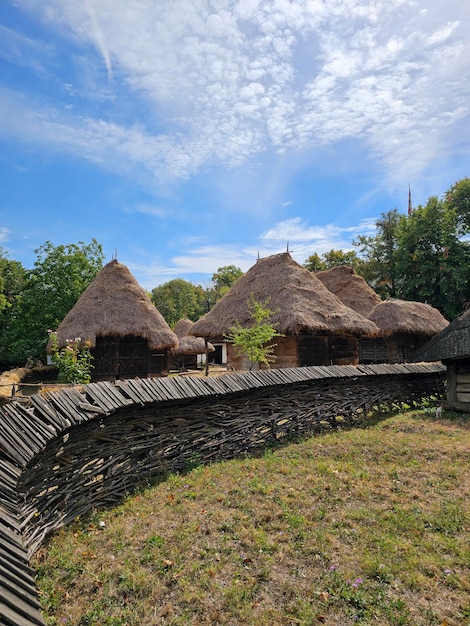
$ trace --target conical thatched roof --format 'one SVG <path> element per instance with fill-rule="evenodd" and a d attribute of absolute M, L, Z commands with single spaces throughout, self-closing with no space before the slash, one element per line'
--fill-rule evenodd
<path fill-rule="evenodd" d="M 319 281 L 313 274 L 293 260 L 288 252 L 258 260 L 248 272 L 240 277 L 209 313 L 196 322 L 191 330 L 191 334 L 211 338 L 221 338 L 237 320 L 243 325 L 250 326 L 252 322 L 247 304 L 252 292 L 256 300 L 263 302 L 269 300 L 269 308 L 276 313 L 271 317 L 278 331 L 284 334 L 296 335 L 302 332 L 312 333 L 325 332 L 336 334 L 375 335 L 378 331 L 373 323 L 346 306 Z"/>
<path fill-rule="evenodd" d="M 351 266 L 342 265 L 326 270 L 315 272 L 315 276 L 335 295 L 347 306 L 366 317 L 381 300 L 377 293 L 371 288 L 363 278 L 355 274 L 354 270 Z"/>
<path fill-rule="evenodd" d="M 188 319 L 181 319 L 175 324 L 174 331 L 178 338 L 179 344 L 178 348 L 172 351 L 174 355 L 190 355 L 205 354 L 206 350 L 206 341 L 201 337 L 190 336 L 189 333 L 194 325 L 194 322 Z M 211 352 L 215 351 L 213 344 L 207 343 L 207 351 Z"/>
<path fill-rule="evenodd" d="M 470 358 L 470 308 L 469 308 L 455 319 L 443 330 L 417 351 L 416 360 L 421 361 L 435 361 L 451 359 Z"/>
<path fill-rule="evenodd" d="M 389 299 L 378 303 L 367 318 L 374 322 L 384 336 L 388 336 L 396 334 L 414 334 L 428 336 L 430 337 L 438 333 L 446 327 L 449 323 L 442 315 L 439 311 L 430 305 L 418 302 L 395 299 Z"/>
<path fill-rule="evenodd" d="M 58 346 L 64 348 L 67 339 L 81 338 L 82 342 L 87 341 L 94 347 L 98 336 L 133 336 L 147 338 L 150 349 L 172 349 L 178 347 L 178 340 L 162 316 L 150 300 L 146 292 L 140 286 L 127 267 L 114 259 L 106 265 L 89 285 L 71 310 L 66 316 L 57 329 Z"/>

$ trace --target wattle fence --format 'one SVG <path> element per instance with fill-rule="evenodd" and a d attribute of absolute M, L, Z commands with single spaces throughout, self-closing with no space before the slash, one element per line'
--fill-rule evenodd
<path fill-rule="evenodd" d="M 340 425 L 361 422 L 370 411 L 378 412 L 418 402 L 424 397 L 443 395 L 446 368 L 439 364 L 385 364 L 381 365 L 310 367 L 234 373 L 219 377 L 190 377 L 137 379 L 89 384 L 81 388 L 66 388 L 58 392 L 31 396 L 26 405 L 16 400 L 0 408 L 0 625 L 19 626 L 44 625 L 34 583 L 34 572 L 29 565 L 29 559 L 50 532 L 94 508 L 113 505 L 140 486 L 174 471 L 183 470 L 194 464 L 254 454 L 278 442 Z"/>

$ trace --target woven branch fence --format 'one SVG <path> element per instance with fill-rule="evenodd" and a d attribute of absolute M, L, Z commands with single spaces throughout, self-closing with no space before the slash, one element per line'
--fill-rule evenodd
<path fill-rule="evenodd" d="M 138 487 L 172 472 L 186 469 L 194 464 L 255 454 L 278 442 L 346 424 L 361 422 L 370 411 L 378 412 L 415 403 L 430 395 L 443 396 L 445 367 L 435 364 L 403 365 L 309 367 L 238 373 L 216 378 L 185 377 L 130 380 L 86 385 L 82 391 L 72 388 L 49 394 L 31 396 L 27 405 L 14 401 L 0 409 L 0 564 L 0 623 L 21 626 L 43 623 L 34 585 L 34 574 L 28 565 L 29 558 L 40 546 L 50 532 L 95 508 L 113 505 Z"/>

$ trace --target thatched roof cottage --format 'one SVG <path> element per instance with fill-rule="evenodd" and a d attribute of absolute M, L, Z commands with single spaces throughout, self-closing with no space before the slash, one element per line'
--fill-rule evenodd
<path fill-rule="evenodd" d="M 445 328 L 417 351 L 416 360 L 421 361 L 442 361 L 447 367 L 447 398 L 444 406 L 457 410 L 470 413 L 470 308 L 468 308 Z"/>
<path fill-rule="evenodd" d="M 207 354 L 215 351 L 214 346 L 201 337 L 196 337 L 189 334 L 195 323 L 190 320 L 185 318 L 180 320 L 175 324 L 174 331 L 178 338 L 179 344 L 177 348 L 171 351 L 171 362 L 172 366 L 183 370 L 189 367 L 197 367 L 198 363 L 205 363 L 207 358 Z"/>
<path fill-rule="evenodd" d="M 238 320 L 242 326 L 250 326 L 252 322 L 247 304 L 251 294 L 260 302 L 269 301 L 268 307 L 274 312 L 271 322 L 276 325 L 276 329 L 286 337 L 276 337 L 275 360 L 273 368 L 329 364 L 353 364 L 359 361 L 358 338 L 364 335 L 375 335 L 378 331 L 374 323 L 347 307 L 318 280 L 313 274 L 293 260 L 289 253 L 281 253 L 261 259 L 245 274 L 238 279 L 212 310 L 194 324 L 190 334 L 201 336 L 212 342 L 222 341 L 232 325 Z M 227 343 L 227 366 L 236 369 L 249 369 L 247 358 L 236 356 L 233 346 Z"/>
<path fill-rule="evenodd" d="M 178 339 L 154 305 L 143 288 L 139 285 L 127 267 L 115 259 L 104 266 L 57 328 L 58 346 L 64 348 L 67 339 L 81 338 L 81 342 L 89 341 L 94 358 L 92 374 L 92 380 L 110 380 L 120 378 L 143 377 L 166 374 L 168 370 L 168 352 L 178 347 Z"/>
<path fill-rule="evenodd" d="M 339 298 L 345 305 L 362 315 L 367 317 L 374 307 L 381 302 L 381 298 L 367 283 L 361 276 L 357 275 L 351 266 L 342 265 L 325 270 L 315 272 L 315 276 L 324 284 L 326 288 Z"/>
<path fill-rule="evenodd" d="M 347 306 L 367 317 L 377 325 L 381 334 L 375 338 L 362 337 L 360 341 L 360 363 L 402 362 L 413 360 L 415 350 L 424 344 L 434 335 L 444 328 L 448 323 L 438 310 L 427 304 L 396 299 L 381 300 L 377 293 L 349 266 L 339 266 L 327 270 L 316 272 L 315 276 Z"/>
<path fill-rule="evenodd" d="M 377 304 L 368 316 L 368 319 L 374 322 L 380 331 L 380 338 L 375 340 L 378 357 L 383 352 L 384 361 L 392 362 L 406 362 L 415 360 L 415 351 L 425 344 L 432 337 L 444 329 L 449 323 L 437 309 L 425 303 L 395 299 L 388 299 Z M 382 359 L 378 358 L 376 362 Z"/>

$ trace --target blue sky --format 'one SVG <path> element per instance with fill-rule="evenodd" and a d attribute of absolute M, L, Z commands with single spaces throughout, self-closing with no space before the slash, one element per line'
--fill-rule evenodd
<path fill-rule="evenodd" d="M 341 248 L 346 251 L 357 234 L 374 234 L 374 220 L 389 209 L 407 210 L 409 183 L 415 205 L 441 194 L 460 178 L 469 175 L 470 117 L 470 4 L 459 0 L 135 0 L 1 0 L 0 5 L 0 244 L 12 258 L 31 268 L 36 257 L 33 251 L 49 239 L 56 245 L 98 239 L 109 261 L 116 254 L 147 290 L 178 276 L 206 286 L 218 267 L 233 264 L 247 270 L 260 257 L 289 249 L 300 264 L 311 254 Z"/>

